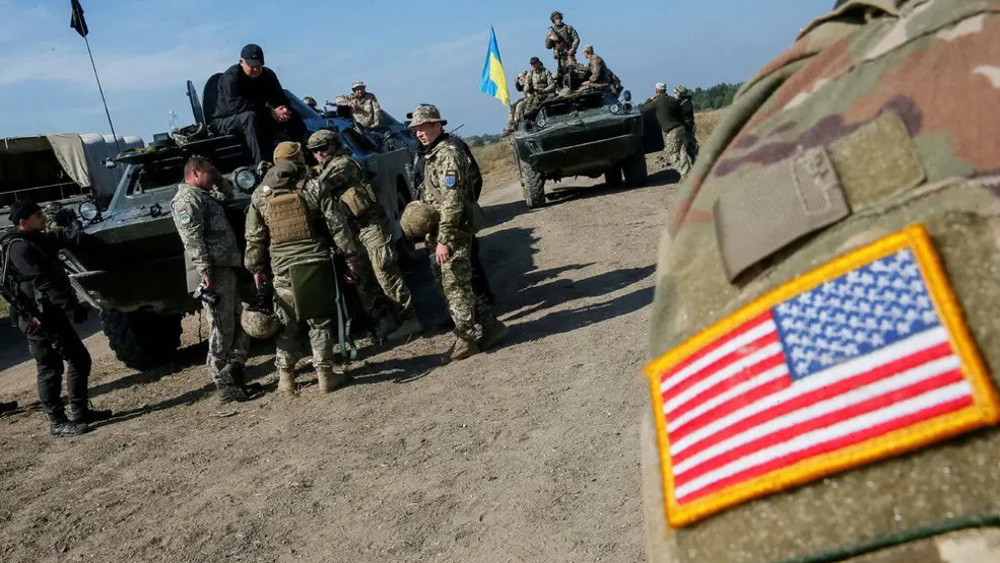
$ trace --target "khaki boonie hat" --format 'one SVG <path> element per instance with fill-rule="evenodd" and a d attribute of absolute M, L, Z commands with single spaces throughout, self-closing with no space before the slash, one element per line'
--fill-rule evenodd
<path fill-rule="evenodd" d="M 282 161 L 297 161 L 304 160 L 304 156 L 301 149 L 301 144 L 296 142 L 290 142 L 286 141 L 278 144 L 273 153 L 273 159 L 275 163 Z"/>
<path fill-rule="evenodd" d="M 428 104 L 417 107 L 412 113 L 412 120 L 409 126 L 412 128 L 427 123 L 439 122 L 443 125 L 447 125 L 447 120 L 441 118 L 440 112 L 436 106 Z"/>

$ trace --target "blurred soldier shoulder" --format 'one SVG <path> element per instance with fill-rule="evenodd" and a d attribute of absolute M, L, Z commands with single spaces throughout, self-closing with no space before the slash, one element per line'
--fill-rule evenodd
<path fill-rule="evenodd" d="M 970 563 L 1000 560 L 1000 403 L 997 396 L 1000 341 L 1000 153 L 994 138 L 1000 116 L 1000 1 L 840 1 L 835 11 L 808 24 L 791 47 L 744 84 L 683 183 L 659 252 L 657 290 L 651 314 L 648 375 L 651 405 L 641 429 L 644 514 L 648 561 L 673 563 L 814 561 Z"/>

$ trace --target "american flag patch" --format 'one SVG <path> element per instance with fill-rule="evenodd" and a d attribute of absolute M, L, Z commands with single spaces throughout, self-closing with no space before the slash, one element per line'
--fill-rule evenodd
<path fill-rule="evenodd" d="M 983 363 L 973 343 L 926 230 L 918 224 L 788 282 L 712 326 L 647 366 L 658 436 L 668 521 L 678 527 L 746 500 L 905 451 L 999 421 L 1000 404 Z"/>

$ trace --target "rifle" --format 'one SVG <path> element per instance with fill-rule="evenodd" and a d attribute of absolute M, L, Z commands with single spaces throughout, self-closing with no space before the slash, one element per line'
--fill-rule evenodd
<path fill-rule="evenodd" d="M 48 332 L 42 321 L 43 316 L 41 311 L 33 300 L 25 296 L 14 284 L 13 280 L 8 277 L 9 255 L 5 249 L 0 249 L 0 256 L 2 256 L 2 268 L 0 268 L 0 296 L 10 305 L 11 319 L 16 326 L 16 319 L 22 320 L 30 327 L 51 343 L 54 349 L 61 353 L 61 346 L 57 338 Z"/>

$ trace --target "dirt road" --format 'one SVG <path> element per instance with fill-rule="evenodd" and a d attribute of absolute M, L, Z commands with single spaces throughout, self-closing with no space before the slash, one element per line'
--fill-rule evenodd
<path fill-rule="evenodd" d="M 643 560 L 637 420 L 647 404 L 644 383 L 638 375 L 645 358 L 648 307 L 652 297 L 656 248 L 675 174 L 660 171 L 644 189 L 611 189 L 582 178 L 558 183 L 559 201 L 531 213 L 522 205 L 519 185 L 488 186 L 482 200 L 493 226 L 480 235 L 500 315 L 512 330 L 500 349 L 450 366 L 436 367 L 436 358 L 451 342 L 442 332 L 390 350 L 370 351 L 353 384 L 330 395 L 319 395 L 311 371 L 300 378 L 308 384 L 296 400 L 276 394 L 271 357 L 263 348 L 249 362 L 248 376 L 267 385 L 264 396 L 232 408 L 219 408 L 202 364 L 206 347 L 198 342 L 198 317 L 186 319 L 183 350 L 174 364 L 142 373 L 117 364 L 96 324 L 84 326 L 95 361 L 91 385 L 94 406 L 114 409 L 120 416 L 79 439 L 50 439 L 44 415 L 34 411 L 34 376 L 19 334 L 0 328 L 0 399 L 16 399 L 28 407 L 0 419 L 0 557 L 1 561 L 340 562 L 433 561 L 452 562 L 634 562 Z M 425 270 L 409 277 L 422 288 L 421 318 L 430 324 L 441 317 Z"/>

